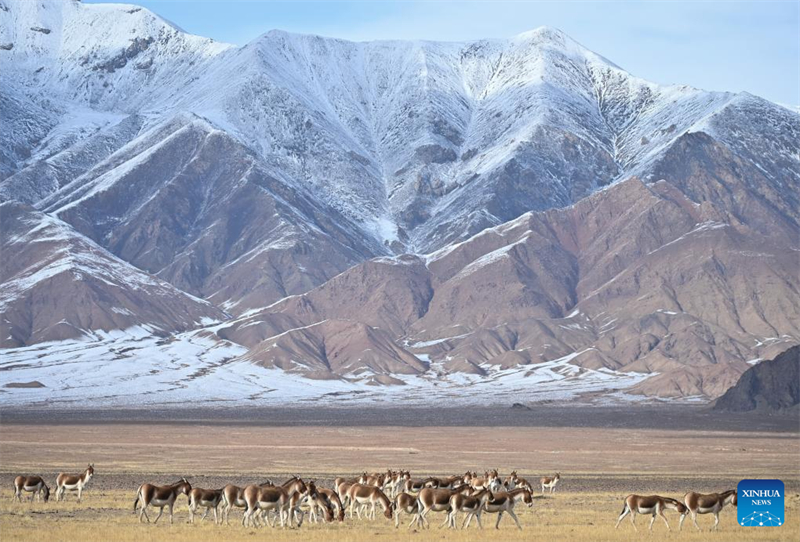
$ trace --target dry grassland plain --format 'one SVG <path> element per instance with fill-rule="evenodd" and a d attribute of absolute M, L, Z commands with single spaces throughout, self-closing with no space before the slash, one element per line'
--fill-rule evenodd
<path fill-rule="evenodd" d="M 643 540 L 730 541 L 799 540 L 800 534 L 800 439 L 796 432 L 740 432 L 728 430 L 669 430 L 596 427 L 572 428 L 546 427 L 274 427 L 193 423 L 155 424 L 48 424 L 44 421 L 34 424 L 0 424 L 0 536 L 1 540 L 112 541 L 332 540 L 353 541 L 382 540 L 624 541 Z M 190 526 L 185 496 L 177 501 L 174 526 L 163 516 L 158 525 L 139 524 L 132 508 L 137 486 L 142 482 L 168 483 L 184 475 L 197 487 L 217 488 L 228 482 L 243 484 L 298 475 L 330 487 L 333 477 L 403 467 L 416 476 L 439 475 L 497 467 L 505 475 L 513 469 L 529 480 L 560 471 L 564 480 L 554 495 L 537 495 L 532 508 L 517 507 L 524 531 L 518 531 L 509 517 L 503 517 L 499 532 L 494 529 L 495 516 L 485 513 L 483 531 L 472 525 L 468 531 L 439 529 L 443 514 L 431 514 L 431 530 L 407 530 L 408 516 L 399 530 L 387 519 L 311 525 L 306 522 L 301 529 L 243 528 L 239 509 L 231 514 L 231 526 L 217 526 L 208 520 Z M 735 507 L 723 510 L 719 532 L 709 532 L 714 517 L 699 516 L 702 534 L 688 520 L 678 533 L 678 513 L 667 511 L 673 533 L 658 519 L 651 536 L 646 530 L 650 517 L 637 517 L 638 533 L 626 518 L 617 530 L 613 529 L 626 494 L 660 494 L 679 498 L 688 490 L 708 492 L 734 488 L 741 478 L 780 478 L 786 483 L 786 524 L 779 528 L 748 528 L 737 526 Z M 12 503 L 12 481 L 15 474 L 42 474 L 53 488 L 57 471 L 79 471 L 92 461 L 97 471 L 79 505 L 72 495 L 63 503 Z"/>

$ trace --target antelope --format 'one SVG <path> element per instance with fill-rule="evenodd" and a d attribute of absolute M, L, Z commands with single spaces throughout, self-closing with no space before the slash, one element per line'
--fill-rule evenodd
<path fill-rule="evenodd" d="M 450 510 L 448 518 L 450 527 L 456 529 L 456 517 L 459 511 L 466 513 L 465 519 L 462 528 L 468 528 L 471 521 L 472 517 L 476 518 L 479 528 L 483 529 L 480 519 L 482 511 L 487 502 L 491 501 L 494 497 L 491 490 L 484 489 L 472 495 L 466 495 L 463 493 L 457 493 L 450 498 Z"/>
<path fill-rule="evenodd" d="M 684 499 L 685 504 L 691 514 L 694 524 L 699 531 L 701 530 L 696 520 L 697 514 L 713 514 L 715 518 L 715 523 L 711 530 L 717 530 L 719 522 L 719 513 L 725 506 L 731 504 L 737 507 L 737 494 L 736 490 L 728 490 L 721 493 L 705 494 L 701 494 L 694 492 L 689 492 L 685 494 Z M 681 527 L 686 515 L 682 515 L 679 528 Z"/>
<path fill-rule="evenodd" d="M 545 491 L 547 488 L 551 494 L 555 491 L 556 486 L 560 480 L 560 473 L 556 473 L 554 477 L 542 477 L 540 481 L 542 489 L 542 495 Z"/>
<path fill-rule="evenodd" d="M 244 498 L 244 488 L 239 487 L 232 484 L 228 484 L 223 488 L 221 501 L 223 520 L 229 526 L 229 513 L 232 507 L 235 506 L 239 508 L 246 508 L 247 504 Z M 259 485 L 262 487 L 275 485 L 271 480 L 269 480 Z"/>
<path fill-rule="evenodd" d="M 189 503 L 190 523 L 194 523 L 194 519 L 198 506 L 204 507 L 205 511 L 200 521 L 204 521 L 210 509 L 213 509 L 214 515 L 214 523 L 218 525 L 218 508 L 223 498 L 225 488 L 216 490 L 196 488 L 192 488 L 188 495 Z"/>
<path fill-rule="evenodd" d="M 409 530 L 413 525 L 419 521 L 419 503 L 417 497 L 405 492 L 400 492 L 395 498 L 393 502 L 393 507 L 395 515 L 395 522 L 396 528 L 399 528 L 401 512 L 414 516 L 408 526 Z"/>
<path fill-rule="evenodd" d="M 141 485 L 137 491 L 137 495 L 134 504 L 134 514 L 141 499 L 142 505 L 139 515 L 140 522 L 143 522 L 143 518 L 146 518 L 149 524 L 150 520 L 146 513 L 146 508 L 151 504 L 161 509 L 154 523 L 162 516 L 165 505 L 169 508 L 170 518 L 170 524 L 173 524 L 173 512 L 174 504 L 180 494 L 188 495 L 192 488 L 189 482 L 184 477 L 172 485 L 164 486 L 157 486 L 147 483 Z"/>
<path fill-rule="evenodd" d="M 507 512 L 514 520 L 518 528 L 523 530 L 513 509 L 516 501 L 521 499 L 529 508 L 533 506 L 533 501 L 531 492 L 526 489 L 518 488 L 511 491 L 494 494 L 492 500 L 488 501 L 484 506 L 484 511 L 490 513 L 498 513 L 498 518 L 496 524 L 496 529 L 499 529 L 499 524 L 502 518 L 503 514 Z"/>
<path fill-rule="evenodd" d="M 80 475 L 72 475 L 64 473 L 60 473 L 57 477 L 57 493 L 56 491 L 57 502 L 60 502 L 64 496 L 65 491 L 77 491 L 77 502 L 81 503 L 82 491 L 86 485 L 93 476 L 94 472 L 93 464 L 89 464 L 84 472 Z"/>
<path fill-rule="evenodd" d="M 623 508 L 616 523 L 615 530 L 626 515 L 630 514 L 631 518 L 631 523 L 638 532 L 638 529 L 635 523 L 635 518 L 636 514 L 651 514 L 652 518 L 648 528 L 651 532 L 657 515 L 661 516 L 665 523 L 668 530 L 671 530 L 666 517 L 663 512 L 667 509 L 675 510 L 680 513 L 682 518 L 687 514 L 688 510 L 684 504 L 674 499 L 663 497 L 657 495 L 649 496 L 641 496 L 633 494 L 625 497 Z"/>
<path fill-rule="evenodd" d="M 337 493 L 330 489 L 324 488 L 317 488 L 317 492 L 324 496 L 335 510 L 338 521 L 343 522 L 345 517 L 344 508 L 342 502 Z"/>
<path fill-rule="evenodd" d="M 37 476 L 17 476 L 14 481 L 15 493 L 12 502 L 15 500 L 22 502 L 22 491 L 31 493 L 30 501 L 32 503 L 35 495 L 39 503 L 43 497 L 46 504 L 49 500 L 50 492 L 49 488 L 41 477 Z"/>
<path fill-rule="evenodd" d="M 453 495 L 466 491 L 470 486 L 465 484 L 456 489 L 434 488 L 423 488 L 419 493 L 417 498 L 419 510 L 418 515 L 422 526 L 430 526 L 425 516 L 430 512 L 442 512 L 446 511 L 449 513 L 450 500 Z M 446 525 L 449 520 L 449 514 L 448 515 L 442 525 Z"/>
<path fill-rule="evenodd" d="M 352 518 L 354 509 L 360 520 L 361 518 L 361 505 L 371 505 L 371 509 L 367 516 L 374 521 L 376 514 L 376 506 L 379 502 L 383 509 L 386 518 L 392 519 L 392 508 L 391 503 L 384 493 L 377 487 L 358 484 L 354 484 L 347 490 L 347 495 L 350 506 L 350 514 Z"/>

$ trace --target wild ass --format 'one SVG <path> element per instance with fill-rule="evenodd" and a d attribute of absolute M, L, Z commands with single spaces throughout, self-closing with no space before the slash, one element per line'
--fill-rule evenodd
<path fill-rule="evenodd" d="M 385 518 L 392 519 L 392 509 L 391 502 L 386 496 L 378 487 L 359 484 L 353 484 L 347 491 L 347 496 L 350 507 L 350 515 L 353 516 L 353 511 L 361 520 L 361 507 L 367 504 L 371 506 L 368 517 L 374 520 L 376 516 L 376 505 L 379 504 L 383 507 Z"/>
<path fill-rule="evenodd" d="M 480 520 L 481 514 L 487 502 L 491 501 L 494 497 L 492 491 L 484 489 L 471 495 L 467 495 L 463 493 L 457 493 L 450 498 L 450 510 L 448 518 L 450 528 L 456 528 L 456 519 L 458 512 L 465 512 L 466 515 L 462 527 L 467 529 L 471 521 L 472 517 L 476 518 L 479 528 L 483 528 Z"/>
<path fill-rule="evenodd" d="M 540 481 L 542 489 L 542 495 L 545 491 L 545 489 L 549 489 L 549 492 L 552 493 L 555 491 L 556 486 L 560 480 L 560 473 L 556 473 L 554 477 L 542 477 Z"/>
<path fill-rule="evenodd" d="M 17 476 L 14 481 L 15 492 L 12 501 L 17 500 L 22 503 L 22 491 L 31 493 L 30 501 L 32 503 L 35 495 L 37 499 L 40 503 L 43 497 L 45 503 L 49 501 L 50 492 L 49 488 L 40 476 Z"/>
<path fill-rule="evenodd" d="M 221 501 L 222 508 L 223 522 L 229 525 L 229 513 L 232 507 L 244 508 L 246 509 L 247 504 L 244 498 L 244 488 L 232 484 L 228 484 L 223 489 L 223 493 Z M 263 483 L 258 485 L 262 487 L 275 485 L 271 480 L 268 480 Z"/>
<path fill-rule="evenodd" d="M 666 509 L 674 510 L 680 513 L 683 518 L 688 511 L 687 507 L 682 503 L 674 499 L 656 495 L 650 496 L 642 496 L 633 494 L 627 496 L 624 501 L 623 509 L 619 516 L 615 526 L 617 528 L 626 515 L 630 514 L 631 519 L 631 523 L 638 532 L 635 522 L 636 513 L 644 515 L 651 514 L 652 516 L 649 526 L 651 532 L 657 515 L 661 516 L 669 530 L 671 530 L 670 526 L 664 513 Z"/>
<path fill-rule="evenodd" d="M 141 485 L 137 491 L 137 495 L 134 504 L 134 514 L 140 501 L 142 506 L 138 516 L 141 523 L 145 517 L 149 524 L 150 520 L 146 513 L 146 508 L 151 505 L 161 509 L 154 523 L 158 521 L 162 515 L 165 506 L 169 508 L 170 518 L 170 524 L 173 524 L 173 516 L 174 504 L 180 494 L 188 495 L 192 488 L 189 482 L 184 478 L 171 485 L 165 486 L 157 486 L 147 483 Z"/>
<path fill-rule="evenodd" d="M 506 488 L 506 490 L 512 490 L 518 488 L 523 488 L 533 492 L 533 487 L 525 478 L 519 477 L 516 471 L 512 471 L 512 473 L 504 480 L 503 484 Z"/>
<path fill-rule="evenodd" d="M 510 491 L 494 494 L 492 500 L 488 501 L 484 506 L 484 511 L 490 513 L 498 513 L 498 518 L 496 524 L 496 529 L 499 529 L 499 524 L 504 513 L 508 513 L 514 520 L 518 528 L 523 530 L 513 509 L 518 500 L 522 500 L 529 508 L 533 506 L 533 501 L 531 492 L 526 489 L 518 488 Z"/>
<path fill-rule="evenodd" d="M 205 507 L 205 511 L 200 521 L 204 521 L 210 510 L 213 509 L 214 515 L 214 521 L 215 525 L 219 523 L 218 516 L 218 508 L 223 498 L 225 488 L 215 490 L 198 488 L 194 488 L 188 493 L 189 505 L 190 523 L 194 523 L 194 517 L 197 512 L 197 507 Z"/>
<path fill-rule="evenodd" d="M 77 491 L 77 502 L 81 503 L 82 491 L 94 474 L 94 469 L 93 464 L 89 464 L 84 472 L 79 475 L 73 475 L 64 473 L 60 473 L 57 477 L 57 493 L 56 491 L 57 502 L 61 501 L 64 496 L 65 491 Z"/>
<path fill-rule="evenodd" d="M 449 518 L 449 514 L 450 500 L 453 495 L 467 491 L 471 487 L 465 484 L 456 489 L 436 488 L 424 488 L 418 493 L 419 520 L 422 526 L 429 526 L 426 516 L 429 512 L 449 512 L 441 526 L 447 525 Z"/>
<path fill-rule="evenodd" d="M 344 521 L 345 514 L 344 513 L 344 507 L 342 502 L 337 493 L 330 489 L 326 488 L 317 488 L 317 492 L 327 499 L 330 504 L 335 515 L 337 520 L 341 522 Z"/>
<path fill-rule="evenodd" d="M 692 516 L 694 524 L 698 530 L 701 530 L 697 522 L 697 514 L 713 514 L 715 518 L 715 523 L 711 530 L 717 530 L 719 523 L 719 513 L 725 506 L 730 504 L 737 506 L 737 491 L 732 489 L 721 493 L 705 494 L 701 494 L 694 492 L 685 493 L 684 502 Z M 684 514 L 679 522 L 681 527 L 686 516 Z"/>
<path fill-rule="evenodd" d="M 419 504 L 417 496 L 412 495 L 401 491 L 395 498 L 392 505 L 394 510 L 396 528 L 399 528 L 401 514 L 405 513 L 413 516 L 412 521 L 409 523 L 408 528 L 419 522 Z"/>
<path fill-rule="evenodd" d="M 306 490 L 302 495 L 309 507 L 309 521 L 316 522 L 318 518 L 317 509 L 321 509 L 324 514 L 326 523 L 333 521 L 333 506 L 327 496 L 319 491 L 313 479 L 306 484 Z"/>
<path fill-rule="evenodd" d="M 265 486 L 249 485 L 244 489 L 243 494 L 247 507 L 242 519 L 242 526 L 252 526 L 256 527 L 260 526 L 259 520 L 261 513 L 265 512 L 267 523 L 273 526 L 275 525 L 269 522 L 269 511 L 275 511 L 280 521 L 281 528 L 285 527 L 286 519 L 291 520 L 289 511 L 287 510 L 290 506 L 290 497 L 284 488 L 279 486 Z"/>

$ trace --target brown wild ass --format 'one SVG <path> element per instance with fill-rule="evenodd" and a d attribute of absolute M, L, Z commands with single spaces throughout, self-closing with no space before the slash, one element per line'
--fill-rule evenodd
<path fill-rule="evenodd" d="M 222 508 L 223 522 L 229 525 L 229 513 L 232 507 L 245 508 L 245 510 L 247 505 L 244 499 L 244 488 L 232 484 L 228 484 L 223 489 L 223 493 L 221 502 Z M 270 479 L 265 482 L 259 485 L 261 486 L 273 486 L 274 484 Z"/>
<path fill-rule="evenodd" d="M 479 528 L 483 528 L 480 520 L 481 514 L 487 502 L 491 501 L 494 497 L 492 491 L 484 489 L 470 495 L 463 493 L 458 493 L 452 496 L 450 500 L 450 510 L 448 519 L 450 528 L 456 529 L 456 519 L 458 512 L 464 512 L 466 515 L 463 523 L 462 528 L 468 528 L 471 521 L 472 517 L 476 518 Z"/>
<path fill-rule="evenodd" d="M 556 473 L 554 477 L 542 477 L 540 481 L 542 489 L 542 493 L 544 493 L 545 489 L 549 489 L 549 492 L 552 493 L 555 491 L 556 486 L 560 480 L 560 473 Z"/>
<path fill-rule="evenodd" d="M 188 495 L 189 503 L 190 523 L 194 523 L 194 517 L 197 512 L 197 508 L 202 507 L 206 509 L 200 521 L 204 521 L 210 510 L 213 509 L 214 515 L 214 523 L 218 525 L 218 508 L 223 498 L 224 488 L 215 490 L 198 488 L 192 488 Z"/>
<path fill-rule="evenodd" d="M 484 511 L 490 513 L 498 513 L 498 518 L 496 524 L 496 529 L 499 529 L 499 524 L 504 513 L 508 513 L 514 520 L 518 528 L 523 530 L 513 509 L 518 500 L 522 500 L 529 508 L 533 506 L 533 501 L 531 492 L 526 489 L 518 488 L 510 491 L 494 494 L 492 499 L 485 504 Z"/>
<path fill-rule="evenodd" d="M 396 528 L 399 528 L 401 514 L 405 513 L 413 516 L 412 520 L 408 526 L 410 528 L 419 521 L 419 505 L 417 497 L 408 493 L 402 492 L 395 497 L 392 505 L 394 510 Z"/>
<path fill-rule="evenodd" d="M 670 526 L 664 514 L 664 510 L 668 509 L 676 511 L 681 514 L 682 518 L 687 514 L 688 510 L 684 504 L 674 499 L 656 495 L 650 496 L 642 496 L 633 494 L 625 497 L 623 508 L 614 527 L 617 528 L 626 515 L 630 514 L 632 526 L 638 531 L 635 521 L 636 514 L 648 515 L 652 515 L 651 521 L 649 525 L 649 530 L 652 531 L 654 522 L 657 515 L 661 516 L 669 530 L 671 530 Z"/>
<path fill-rule="evenodd" d="M 65 491 L 77 491 L 77 502 L 81 503 L 82 491 L 94 474 L 94 469 L 93 464 L 89 464 L 84 472 L 79 475 L 73 475 L 64 473 L 60 473 L 57 477 L 57 490 L 56 494 L 57 502 L 61 501 L 64 496 Z"/>
<path fill-rule="evenodd" d="M 31 493 L 30 501 L 32 503 L 35 495 L 38 503 L 43 499 L 46 504 L 49 500 L 50 492 L 49 488 L 40 476 L 17 476 L 14 481 L 14 485 L 15 491 L 12 500 L 17 500 L 22 503 L 22 491 Z"/>
<path fill-rule="evenodd" d="M 318 490 L 313 480 L 306 483 L 306 490 L 302 495 L 309 508 L 309 521 L 316 522 L 318 518 L 317 515 L 317 509 L 321 509 L 324 513 L 326 522 L 333 522 L 333 506 L 326 496 Z"/>
<path fill-rule="evenodd" d="M 376 516 L 376 505 L 379 504 L 383 507 L 385 518 L 392 519 L 392 507 L 391 502 L 386 496 L 378 487 L 359 484 L 353 484 L 347 491 L 347 497 L 350 507 L 350 515 L 353 516 L 353 511 L 361 520 L 361 510 L 362 506 L 369 505 L 371 508 L 367 515 L 369 518 L 374 520 Z"/>
<path fill-rule="evenodd" d="M 448 524 L 449 516 L 450 500 L 453 495 L 464 492 L 470 489 L 470 486 L 465 484 L 456 489 L 436 488 L 423 488 L 418 495 L 419 519 L 421 526 L 429 526 L 426 515 L 431 512 L 449 512 L 441 526 Z"/>
<path fill-rule="evenodd" d="M 165 506 L 169 508 L 170 518 L 170 523 L 173 524 L 173 511 L 175 502 L 180 494 L 188 495 L 192 488 L 188 481 L 184 477 L 181 480 L 171 485 L 165 486 L 157 486 L 147 483 L 141 485 L 137 491 L 137 495 L 134 504 L 134 513 L 138 504 L 141 500 L 142 506 L 138 516 L 141 523 L 145 517 L 150 523 L 149 517 L 146 512 L 147 507 L 152 505 L 161 509 L 154 523 L 156 523 L 163 513 Z"/>
<path fill-rule="evenodd" d="M 344 521 L 345 514 L 342 502 L 337 493 L 330 489 L 326 488 L 317 488 L 317 492 L 327 499 L 331 506 L 337 520 L 340 522 Z"/>
<path fill-rule="evenodd" d="M 247 508 L 242 518 L 242 525 L 258 527 L 261 526 L 259 520 L 262 513 L 266 512 L 266 522 L 274 527 L 274 523 L 269 523 L 269 511 L 275 511 L 280 522 L 281 528 L 285 527 L 286 519 L 290 519 L 290 512 L 286 509 L 290 508 L 290 498 L 286 490 L 279 486 L 264 486 L 250 485 L 245 488 L 243 493 Z"/>
<path fill-rule="evenodd" d="M 715 518 L 715 523 L 711 530 L 717 530 L 719 523 L 719 513 L 725 506 L 730 504 L 737 506 L 737 491 L 732 489 L 721 493 L 705 494 L 701 494 L 694 492 L 685 493 L 684 502 L 692 516 L 692 519 L 697 529 L 701 530 L 697 522 L 697 514 L 713 514 Z M 679 522 L 681 526 L 686 516 L 684 514 Z"/>

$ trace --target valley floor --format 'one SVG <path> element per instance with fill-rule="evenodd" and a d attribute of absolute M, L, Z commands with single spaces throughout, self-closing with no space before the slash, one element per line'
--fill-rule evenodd
<path fill-rule="evenodd" d="M 472 426 L 434 425 L 422 417 L 416 427 L 359 423 L 360 417 L 345 409 L 322 411 L 316 423 L 309 413 L 286 425 L 287 411 L 261 411 L 260 420 L 196 416 L 194 420 L 152 411 L 149 422 L 143 412 L 130 414 L 128 422 L 85 413 L 80 421 L 54 412 L 52 417 L 4 411 L 0 431 L 0 489 L 0 530 L 3 540 L 248 540 L 258 536 L 278 540 L 472 539 L 503 540 L 643 540 L 649 518 L 638 517 L 639 533 L 626 520 L 616 532 L 613 527 L 627 493 L 658 494 L 679 498 L 688 490 L 711 492 L 735 487 L 741 478 L 780 478 L 786 483 L 787 524 L 777 529 L 738 527 L 734 508 L 721 513 L 721 533 L 708 533 L 713 518 L 700 516 L 701 534 L 688 522 L 681 533 L 667 534 L 663 522 L 656 523 L 653 539 L 710 540 L 795 540 L 800 521 L 800 440 L 795 417 L 784 418 L 783 427 L 736 427 L 698 423 L 696 427 L 648 428 L 641 424 L 610 423 L 614 410 L 599 414 L 598 423 L 574 427 L 565 425 L 511 426 L 501 423 Z M 525 530 L 519 533 L 505 517 L 499 533 L 490 528 L 494 518 L 485 515 L 485 530 L 448 533 L 434 527 L 426 532 L 395 531 L 394 524 L 383 518 L 373 522 L 345 520 L 344 524 L 304 525 L 299 532 L 243 529 L 237 510 L 230 527 L 219 527 L 210 522 L 190 526 L 184 496 L 176 507 L 175 524 L 139 525 L 131 509 L 137 486 L 143 482 L 168 483 L 184 475 L 196 486 L 215 488 L 229 482 L 243 484 L 296 474 L 329 487 L 334 477 L 390 468 L 408 468 L 414 476 L 456 473 L 497 467 L 504 475 L 514 469 L 530 480 L 559 471 L 563 479 L 555 495 L 537 496 L 533 508 L 519 514 Z M 74 502 L 39 504 L 12 504 L 10 498 L 14 474 L 41 474 L 52 484 L 58 470 L 78 471 L 92 461 L 97 471 L 80 506 Z M 668 412 L 659 419 L 698 420 L 707 415 Z M 582 407 L 562 416 L 592 419 L 591 409 Z M 657 424 L 659 417 L 628 410 L 630 420 L 643 415 Z M 677 528 L 677 513 L 667 512 L 672 527 Z M 556 415 L 548 410 L 539 418 L 552 421 Z M 338 423 L 331 423 L 330 414 L 338 412 Z"/>

